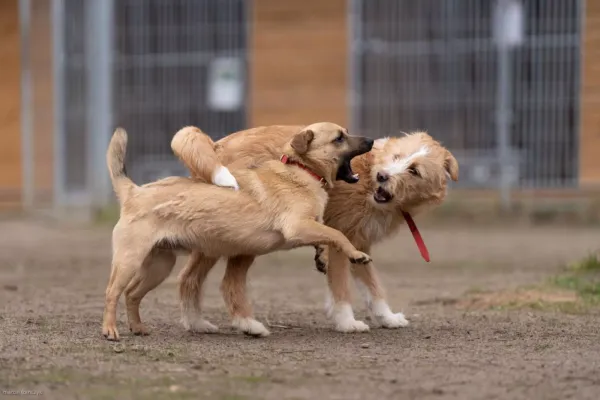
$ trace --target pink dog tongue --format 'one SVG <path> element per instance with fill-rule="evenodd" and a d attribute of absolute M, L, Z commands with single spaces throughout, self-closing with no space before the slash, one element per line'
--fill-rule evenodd
<path fill-rule="evenodd" d="M 410 230 L 419 249 L 422 256 L 426 262 L 430 262 L 430 258 L 428 250 L 420 233 L 414 221 L 409 213 L 402 211 L 403 216 Z"/>

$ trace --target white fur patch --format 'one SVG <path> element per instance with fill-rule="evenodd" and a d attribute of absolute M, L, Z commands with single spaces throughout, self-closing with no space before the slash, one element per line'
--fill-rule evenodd
<path fill-rule="evenodd" d="M 389 138 L 387 137 L 384 138 L 376 139 L 372 147 L 374 149 L 383 149 L 386 143 L 388 142 Z"/>
<path fill-rule="evenodd" d="M 213 184 L 223 187 L 230 187 L 235 190 L 239 190 L 239 186 L 236 179 L 225 166 L 220 166 L 213 172 L 212 179 Z"/>
<path fill-rule="evenodd" d="M 416 158 L 420 157 L 425 156 L 429 153 L 429 149 L 426 146 L 422 146 L 420 149 L 406 157 L 393 161 L 387 165 L 387 166 L 383 169 L 391 175 L 395 175 L 404 172 L 413 162 Z"/>

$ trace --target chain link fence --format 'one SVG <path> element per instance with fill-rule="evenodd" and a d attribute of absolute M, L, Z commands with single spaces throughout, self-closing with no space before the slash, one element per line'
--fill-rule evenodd
<path fill-rule="evenodd" d="M 135 182 L 143 183 L 168 175 L 186 173 L 172 155 L 169 143 L 174 132 L 185 125 L 198 125 L 215 139 L 248 126 L 248 76 L 252 52 L 249 33 L 253 20 L 251 0 L 20 0 L 23 83 L 23 141 L 24 203 L 29 207 L 106 204 L 112 196 L 104 160 L 107 143 L 115 126 L 124 126 L 130 133 L 127 167 Z M 580 92 L 583 0 L 347 0 L 348 60 L 336 60 L 348 65 L 349 124 L 353 130 L 376 138 L 413 130 L 427 130 L 457 154 L 461 167 L 461 186 L 469 188 L 501 188 L 504 194 L 512 188 L 566 188 L 578 185 Z"/>
<path fill-rule="evenodd" d="M 33 95 L 24 102 L 24 120 L 30 121 L 23 129 L 24 144 L 30 151 L 24 163 L 29 172 L 25 179 L 27 205 L 61 204 L 77 206 L 102 205 L 109 201 L 112 191 L 106 172 L 104 154 L 114 126 L 124 126 L 130 133 L 127 164 L 132 178 L 141 184 L 169 175 L 186 173 L 170 151 L 170 140 L 176 131 L 186 125 L 198 125 L 215 139 L 246 127 L 246 82 L 249 13 L 251 0 L 20 0 L 22 32 L 25 38 L 23 46 L 24 92 Z"/>
<path fill-rule="evenodd" d="M 581 51 L 583 1 L 577 0 L 353 0 L 351 10 L 352 113 L 356 129 L 374 136 L 397 134 L 401 131 L 428 130 L 457 153 L 461 166 L 461 185 L 469 187 L 569 187 L 577 185 Z"/>

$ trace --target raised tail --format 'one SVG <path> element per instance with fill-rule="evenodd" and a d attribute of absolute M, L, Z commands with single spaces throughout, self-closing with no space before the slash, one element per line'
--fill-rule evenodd
<path fill-rule="evenodd" d="M 137 187 L 133 181 L 128 177 L 125 165 L 125 160 L 128 137 L 126 131 L 122 128 L 117 128 L 112 137 L 107 152 L 107 164 L 114 190 L 121 204 L 127 197 L 132 188 Z"/>
<path fill-rule="evenodd" d="M 174 136 L 171 143 L 171 147 L 174 153 L 190 171 L 192 176 L 196 179 L 200 179 L 206 182 L 210 182 L 218 186 L 233 188 L 235 190 L 239 189 L 237 181 L 227 168 L 220 161 L 215 150 L 215 144 L 209 136 L 202 132 L 198 127 L 188 126 L 179 130 Z"/>

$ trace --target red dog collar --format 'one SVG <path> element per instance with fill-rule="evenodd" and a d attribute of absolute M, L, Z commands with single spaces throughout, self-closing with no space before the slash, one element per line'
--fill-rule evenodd
<path fill-rule="evenodd" d="M 282 155 L 280 159 L 282 163 L 291 165 L 295 165 L 305 170 L 306 171 L 317 180 L 321 183 L 325 183 L 325 179 L 312 171 L 307 167 L 304 165 L 300 163 L 295 161 L 291 161 L 287 155 Z"/>

